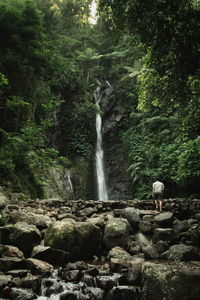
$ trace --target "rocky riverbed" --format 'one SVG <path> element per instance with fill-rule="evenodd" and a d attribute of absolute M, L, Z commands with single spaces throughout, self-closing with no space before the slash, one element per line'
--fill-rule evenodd
<path fill-rule="evenodd" d="M 121 300 L 125 299 L 150 300 L 165 299 L 198 300 L 200 293 L 200 251 L 199 247 L 200 237 L 199 221 L 200 217 L 200 201 L 187 199 L 168 199 L 164 201 L 164 212 L 160 213 L 154 210 L 153 202 L 148 200 L 112 201 L 103 202 L 78 200 L 65 202 L 59 199 L 49 199 L 20 202 L 9 201 L 4 195 L 0 193 L 0 244 L 0 291 L 1 299 L 25 300 L 30 299 L 61 299 Z"/>

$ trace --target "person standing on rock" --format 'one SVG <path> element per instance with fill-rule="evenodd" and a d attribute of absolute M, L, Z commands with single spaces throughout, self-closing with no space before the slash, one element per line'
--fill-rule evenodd
<path fill-rule="evenodd" d="M 157 179 L 156 180 L 153 184 L 152 187 L 152 196 L 155 202 L 156 208 L 157 209 L 159 209 L 161 213 L 162 211 L 162 206 L 163 196 L 164 188 L 164 184 Z"/>

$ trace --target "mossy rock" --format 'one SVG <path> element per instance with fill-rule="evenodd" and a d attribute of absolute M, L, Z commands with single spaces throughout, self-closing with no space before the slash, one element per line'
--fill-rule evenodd
<path fill-rule="evenodd" d="M 76 222 L 71 219 L 66 219 L 61 221 L 58 221 L 50 225 L 45 235 L 45 246 L 49 246 L 53 248 L 65 251 L 69 253 L 71 258 L 74 259 L 90 258 L 97 253 L 101 245 L 101 235 L 102 237 L 101 231 L 98 227 L 88 222 Z"/>

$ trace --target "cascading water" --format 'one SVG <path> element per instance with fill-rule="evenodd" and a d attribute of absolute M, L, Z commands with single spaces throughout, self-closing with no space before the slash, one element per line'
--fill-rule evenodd
<path fill-rule="evenodd" d="M 96 154 L 96 172 L 97 176 L 98 196 L 98 200 L 104 201 L 108 201 L 108 196 L 106 186 L 104 168 L 104 158 L 103 160 L 104 154 L 102 144 L 102 121 L 101 114 L 97 112 L 96 117 L 96 131 L 97 135 Z M 100 102 L 102 97 L 101 94 L 101 88 L 99 85 L 95 91 L 95 102 L 97 106 L 97 107 L 100 111 Z"/>

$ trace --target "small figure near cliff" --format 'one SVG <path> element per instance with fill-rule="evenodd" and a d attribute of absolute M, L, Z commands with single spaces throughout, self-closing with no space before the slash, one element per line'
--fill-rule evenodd
<path fill-rule="evenodd" d="M 161 213 L 162 211 L 162 206 L 163 196 L 164 188 L 164 184 L 156 179 L 157 180 L 153 183 L 152 188 L 152 196 L 155 202 L 156 208 L 160 210 Z"/>

